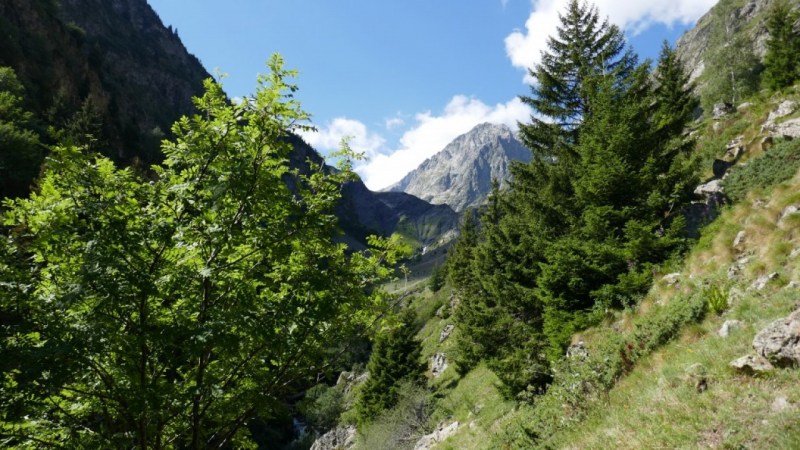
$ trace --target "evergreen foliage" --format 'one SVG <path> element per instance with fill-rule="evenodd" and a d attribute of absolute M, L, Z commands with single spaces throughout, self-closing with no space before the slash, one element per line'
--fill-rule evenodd
<path fill-rule="evenodd" d="M 421 381 L 425 368 L 420 360 L 421 348 L 415 338 L 417 330 L 414 325 L 416 318 L 412 309 L 406 307 L 401 314 L 398 326 L 390 331 L 377 335 L 367 368 L 369 376 L 362 389 L 357 408 L 358 421 L 363 425 L 372 421 L 385 411 L 397 404 L 402 383 L 406 381 L 414 383 Z"/>
<path fill-rule="evenodd" d="M 179 120 L 173 128 L 175 139 L 164 143 L 165 163 L 145 177 L 129 169 L 117 169 L 110 160 L 69 146 L 56 149 L 37 191 L 28 199 L 8 202 L 4 223 L 12 232 L 1 244 L 0 299 L 3 377 L 0 381 L 0 431 L 4 445 L 28 448 L 48 446 L 75 448 L 255 448 L 246 425 L 258 418 L 267 418 L 296 389 L 321 373 L 335 360 L 329 347 L 373 323 L 375 314 L 383 310 L 385 295 L 373 285 L 391 276 L 396 253 L 390 243 L 376 239 L 370 254 L 347 252 L 344 245 L 334 243 L 338 225 L 333 212 L 342 184 L 353 177 L 347 154 L 339 171 L 320 170 L 301 175 L 287 166 L 291 147 L 285 140 L 292 127 L 308 118 L 291 95 L 297 88 L 286 80 L 295 73 L 284 69 L 280 56 L 270 60 L 271 74 L 260 77 L 257 94 L 238 105 L 229 104 L 220 85 L 208 79 L 205 95 L 195 101 L 202 114 Z M 4 320 L 10 316 L 25 318 L 24 322 Z"/>
<path fill-rule="evenodd" d="M 561 151 L 563 146 L 575 143 L 583 118 L 588 108 L 586 94 L 582 87 L 585 79 L 598 71 L 612 70 L 620 80 L 625 78 L 636 65 L 636 57 L 630 50 L 626 50 L 624 36 L 619 28 L 605 20 L 601 22 L 597 8 L 582 1 L 571 0 L 564 15 L 559 14 L 560 24 L 557 29 L 557 36 L 550 36 L 547 43 L 549 51 L 543 53 L 541 62 L 528 73 L 538 82 L 531 86 L 531 96 L 521 96 L 522 101 L 532 107 L 537 114 L 531 116 L 532 124 L 520 124 L 520 134 L 523 142 L 538 157 Z"/>
<path fill-rule="evenodd" d="M 43 159 L 43 148 L 32 126 L 32 114 L 23 108 L 24 88 L 13 70 L 7 67 L 0 67 L 0 198 L 21 196 L 28 192 L 29 186 L 38 173 L 39 167 Z"/>
<path fill-rule="evenodd" d="M 785 0 L 778 0 L 771 8 L 767 21 L 769 36 L 767 43 L 767 51 L 764 58 L 764 74 L 763 79 L 765 86 L 772 90 L 778 90 L 792 85 L 800 76 L 800 33 L 794 30 L 794 25 L 800 17 L 798 13 L 793 10 Z"/>
<path fill-rule="evenodd" d="M 572 0 L 562 18 L 558 38 L 552 38 L 540 65 L 530 73 L 537 79 L 533 98 L 526 101 L 534 108 L 533 124 L 520 124 L 523 137 L 535 155 L 530 164 L 513 166 L 511 188 L 506 192 L 495 191 L 482 218 L 478 237 L 467 231 L 450 256 L 462 262 L 451 265 L 451 281 L 458 282 L 460 304 L 455 313 L 459 331 L 457 363 L 460 370 L 470 369 L 483 358 L 513 392 L 526 396 L 539 392 L 551 380 L 549 364 L 561 357 L 570 336 L 600 319 L 605 309 L 631 306 L 650 284 L 653 268 L 682 246 L 683 218 L 670 215 L 691 198 L 694 164 L 689 152 L 694 142 L 681 136 L 696 105 L 685 71 L 671 48 L 664 46 L 654 75 L 648 64 L 638 65 L 617 28 L 599 22 L 596 9 Z"/>

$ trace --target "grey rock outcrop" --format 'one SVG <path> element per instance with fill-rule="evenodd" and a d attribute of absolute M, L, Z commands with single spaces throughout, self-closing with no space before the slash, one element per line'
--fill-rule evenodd
<path fill-rule="evenodd" d="M 414 446 L 414 450 L 430 450 L 434 445 L 443 441 L 457 432 L 460 426 L 459 422 L 455 421 L 447 425 L 443 423 L 438 426 L 433 432 L 420 438 Z"/>
<path fill-rule="evenodd" d="M 718 103 L 713 106 L 712 117 L 714 120 L 718 120 L 731 113 L 735 112 L 737 110 L 731 104 L 725 103 Z"/>
<path fill-rule="evenodd" d="M 440 352 L 431 357 L 431 373 L 434 378 L 438 377 L 447 369 L 448 365 L 448 361 L 445 353 Z"/>
<path fill-rule="evenodd" d="M 773 365 L 777 367 L 800 367 L 800 310 L 797 310 L 789 316 L 775 321 L 759 332 L 753 339 L 753 347 L 758 355 L 766 359 Z"/>
<path fill-rule="evenodd" d="M 451 334 L 453 331 L 455 327 L 455 325 L 451 324 L 447 324 L 443 329 L 440 334 L 439 341 L 441 343 L 447 339 Z"/>
<path fill-rule="evenodd" d="M 778 278 L 779 274 L 775 272 L 769 274 L 761 276 L 751 285 L 749 289 L 758 291 L 762 290 L 772 281 Z"/>
<path fill-rule="evenodd" d="M 695 189 L 694 193 L 697 195 L 709 197 L 723 193 L 722 181 L 718 179 L 715 179 L 700 185 Z"/>
<path fill-rule="evenodd" d="M 369 376 L 369 372 L 364 372 L 360 374 L 356 374 L 355 372 L 345 371 L 340 373 L 336 383 L 336 386 L 340 388 L 344 394 L 348 394 L 350 392 L 356 387 L 362 384 L 367 380 Z"/>
<path fill-rule="evenodd" d="M 437 154 L 427 160 L 396 184 L 386 190 L 394 192 L 404 192 L 415 196 L 434 204 L 447 204 L 457 212 L 484 203 L 491 189 L 492 180 L 497 180 L 503 186 L 510 177 L 509 166 L 512 161 L 530 162 L 531 152 L 520 143 L 509 128 L 505 126 L 485 123 L 477 126 L 467 133 L 458 137 Z"/>
<path fill-rule="evenodd" d="M 728 270 L 727 275 L 728 279 L 732 280 L 736 278 L 750 261 L 750 257 L 743 257 L 734 262 Z"/>
<path fill-rule="evenodd" d="M 777 108 L 772 111 L 762 126 L 762 132 L 767 132 L 771 136 L 786 138 L 791 139 L 800 137 L 800 118 L 791 119 L 786 121 L 778 122 L 781 119 L 795 112 L 800 105 L 795 101 L 791 100 L 787 100 L 779 104 Z"/>
<path fill-rule="evenodd" d="M 355 426 L 350 425 L 346 427 L 337 427 L 321 436 L 312 444 L 310 450 L 348 450 L 355 447 L 357 430 Z"/>

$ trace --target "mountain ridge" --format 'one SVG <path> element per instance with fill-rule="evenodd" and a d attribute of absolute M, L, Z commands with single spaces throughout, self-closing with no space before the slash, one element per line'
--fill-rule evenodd
<path fill-rule="evenodd" d="M 482 123 L 456 138 L 443 149 L 426 160 L 397 183 L 385 189 L 384 192 L 405 192 L 434 204 L 447 204 L 458 212 L 480 205 L 485 202 L 492 187 L 493 180 L 499 180 L 501 187 L 506 186 L 510 175 L 509 167 L 512 161 L 528 162 L 531 158 L 530 151 L 521 144 L 509 127 L 503 125 Z"/>

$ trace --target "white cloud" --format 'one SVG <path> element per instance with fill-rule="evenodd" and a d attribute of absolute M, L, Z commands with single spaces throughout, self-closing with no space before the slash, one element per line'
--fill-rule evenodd
<path fill-rule="evenodd" d="M 388 130 L 392 130 L 400 127 L 404 125 L 405 125 L 405 120 L 403 118 L 399 117 L 393 117 L 391 118 L 385 119 L 385 128 Z"/>
<path fill-rule="evenodd" d="M 480 123 L 488 122 L 506 125 L 513 129 L 517 129 L 517 121 L 528 121 L 531 112 L 529 108 L 516 98 L 508 102 L 493 106 L 487 105 L 479 100 L 461 95 L 456 95 L 446 106 L 442 114 L 434 115 L 430 111 L 416 115 L 413 127 L 404 133 L 400 140 L 399 148 L 391 152 L 374 155 L 368 161 L 357 166 L 356 170 L 370 189 L 381 189 L 395 183 L 430 157 L 441 150 L 458 136 L 467 132 Z"/>
<path fill-rule="evenodd" d="M 365 125 L 359 121 L 346 118 L 336 118 L 331 122 L 320 128 L 315 132 L 300 132 L 303 139 L 316 149 L 322 151 L 328 151 L 338 149 L 343 138 L 347 137 L 351 138 L 350 146 L 353 150 L 363 153 L 368 157 L 374 157 L 385 144 L 385 139 L 378 134 L 369 132 Z"/>
<path fill-rule="evenodd" d="M 602 17 L 608 16 L 611 22 L 634 33 L 640 32 L 657 23 L 668 25 L 693 23 L 713 6 L 718 0 L 642 0 L 630 1 L 608 0 L 594 0 Z M 555 33 L 558 22 L 558 14 L 564 12 L 570 0 L 532 0 L 533 9 L 525 24 L 525 30 L 516 30 L 505 38 L 506 52 L 513 65 L 520 68 L 527 69 L 539 62 L 541 51 L 546 49 L 547 37 Z"/>

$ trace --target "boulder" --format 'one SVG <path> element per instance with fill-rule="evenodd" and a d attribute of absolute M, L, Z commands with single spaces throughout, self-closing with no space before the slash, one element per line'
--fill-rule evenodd
<path fill-rule="evenodd" d="M 794 259 L 800 256 L 800 247 L 796 248 L 790 253 L 789 258 L 790 259 Z"/>
<path fill-rule="evenodd" d="M 356 427 L 352 425 L 344 427 L 337 427 L 317 438 L 310 448 L 310 450 L 346 450 L 351 449 L 355 446 L 356 440 Z"/>
<path fill-rule="evenodd" d="M 738 372 L 750 375 L 765 373 L 774 370 L 774 368 L 770 362 L 764 358 L 758 355 L 747 355 L 733 361 L 728 365 Z"/>
<path fill-rule="evenodd" d="M 441 331 L 439 341 L 440 343 L 447 339 L 451 334 L 455 327 L 455 325 L 451 324 L 449 324 L 444 327 L 445 328 Z"/>
<path fill-rule="evenodd" d="M 800 213 L 800 205 L 796 204 L 792 205 L 786 207 L 782 212 L 778 222 L 779 225 L 783 225 L 788 218 L 793 215 Z"/>
<path fill-rule="evenodd" d="M 717 179 L 708 182 L 700 185 L 694 190 L 694 194 L 706 197 L 710 197 L 714 195 L 721 194 L 723 193 L 723 188 L 721 180 Z"/>
<path fill-rule="evenodd" d="M 777 279 L 779 275 L 776 271 L 767 275 L 764 275 L 760 277 L 750 286 L 749 290 L 757 290 L 759 291 L 764 289 L 768 285 L 770 281 Z"/>
<path fill-rule="evenodd" d="M 797 101 L 791 100 L 786 100 L 777 106 L 778 107 L 769 114 L 765 123 L 766 124 L 773 124 L 778 119 L 784 117 L 793 113 L 797 109 L 798 105 Z"/>
<path fill-rule="evenodd" d="M 743 146 L 738 146 L 731 148 L 727 149 L 726 152 L 725 158 L 730 161 L 735 161 L 739 159 L 744 153 L 745 149 Z"/>
<path fill-rule="evenodd" d="M 745 324 L 741 321 L 737 320 L 726 320 L 723 324 L 719 330 L 718 335 L 723 338 L 727 338 L 732 330 L 741 328 Z"/>
<path fill-rule="evenodd" d="M 447 358 L 445 353 L 440 352 L 431 357 L 431 372 L 433 377 L 435 378 L 441 375 L 445 371 L 448 366 Z"/>
<path fill-rule="evenodd" d="M 729 103 L 722 102 L 714 105 L 712 112 L 712 116 L 714 120 L 718 120 L 731 113 L 735 111 L 735 108 Z"/>
<path fill-rule="evenodd" d="M 430 450 L 434 445 L 443 441 L 457 432 L 460 426 L 458 421 L 446 425 L 443 423 L 438 426 L 433 432 L 420 438 L 414 446 L 414 450 Z"/>
<path fill-rule="evenodd" d="M 771 134 L 774 136 L 783 138 L 789 140 L 794 139 L 800 137 L 800 118 L 795 118 L 772 126 Z"/>
<path fill-rule="evenodd" d="M 797 310 L 789 316 L 775 321 L 762 330 L 754 337 L 752 345 L 758 355 L 769 361 L 773 366 L 780 367 L 800 367 L 800 310 Z"/>
<path fill-rule="evenodd" d="M 795 290 L 800 289 L 800 281 L 792 281 L 786 285 L 785 288 L 785 289 L 790 290 Z"/>

